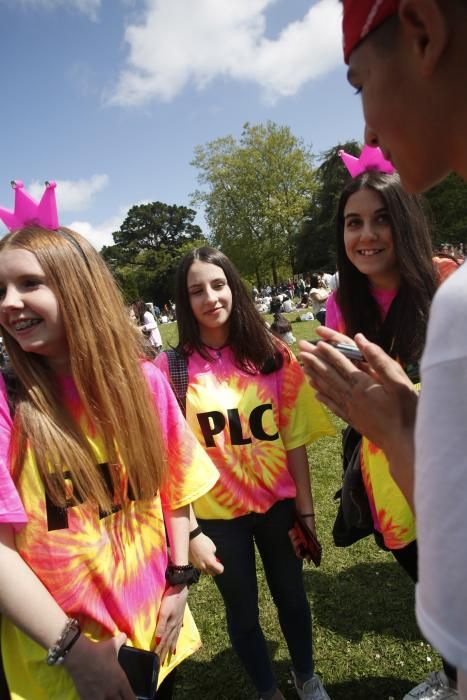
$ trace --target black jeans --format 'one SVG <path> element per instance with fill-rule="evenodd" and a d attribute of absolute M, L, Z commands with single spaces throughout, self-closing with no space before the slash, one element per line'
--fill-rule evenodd
<path fill-rule="evenodd" d="M 160 685 L 155 696 L 155 700 L 172 700 L 174 688 L 176 673 L 176 669 L 174 669 L 164 680 Z"/>
<path fill-rule="evenodd" d="M 396 549 L 390 550 L 397 561 L 410 577 L 414 583 L 418 583 L 418 549 L 417 542 L 414 541 L 402 549 Z M 442 658 L 443 668 L 445 673 L 449 680 L 454 683 L 457 683 L 457 670 Z"/>
<path fill-rule="evenodd" d="M 285 500 L 277 503 L 264 514 L 253 513 L 230 520 L 198 520 L 203 532 L 213 540 L 217 549 L 217 554 L 225 568 L 224 573 L 214 578 L 225 604 L 228 632 L 233 647 L 260 695 L 269 692 L 276 684 L 273 674 L 265 640 L 259 621 L 258 594 L 255 555 L 255 543 L 260 554 L 269 588 L 278 611 L 280 625 L 288 647 L 294 669 L 300 680 L 308 680 L 313 674 L 311 614 L 302 579 L 302 562 L 295 555 L 288 534 L 294 520 L 294 500 Z"/>

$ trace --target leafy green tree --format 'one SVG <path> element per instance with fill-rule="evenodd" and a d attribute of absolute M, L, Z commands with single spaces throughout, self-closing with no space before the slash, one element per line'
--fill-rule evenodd
<path fill-rule="evenodd" d="M 343 190 L 351 178 L 337 153 L 342 149 L 353 155 L 359 155 L 362 146 L 354 140 L 338 145 L 322 153 L 322 161 L 316 171 L 317 186 L 312 195 L 301 226 L 296 238 L 296 258 L 300 261 L 298 271 L 303 273 L 320 269 L 335 270 L 335 219 L 338 201 Z"/>
<path fill-rule="evenodd" d="M 114 245 L 102 248 L 102 253 L 120 285 L 127 302 L 139 297 L 161 303 L 174 296 L 173 281 L 174 273 L 180 259 L 189 249 L 207 243 L 200 227 L 193 223 L 196 213 L 193 209 L 182 206 L 170 205 L 160 202 L 132 206 L 120 229 L 113 234 Z"/>
<path fill-rule="evenodd" d="M 457 175 L 453 173 L 426 194 L 431 211 L 433 220 L 433 239 L 435 248 L 439 248 L 442 243 L 456 244 L 460 242 L 467 243 L 467 184 Z"/>
<path fill-rule="evenodd" d="M 232 259 L 244 276 L 254 278 L 259 286 L 266 279 L 278 280 L 278 268 L 286 263 L 290 273 L 296 266 L 294 237 L 302 219 L 304 210 L 315 187 L 311 150 L 286 127 L 269 122 L 267 124 L 253 125 L 246 123 L 238 141 L 232 136 L 223 137 L 196 148 L 192 164 L 199 170 L 198 181 L 204 188 L 193 193 L 193 203 L 204 206 L 214 243 Z"/>

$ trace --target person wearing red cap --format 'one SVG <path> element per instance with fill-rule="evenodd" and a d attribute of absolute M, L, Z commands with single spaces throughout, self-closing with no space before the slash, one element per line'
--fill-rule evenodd
<path fill-rule="evenodd" d="M 370 374 L 352 363 L 325 342 L 317 346 L 301 343 L 303 360 L 321 401 L 385 451 L 391 465 L 392 473 L 416 511 L 419 548 L 419 579 L 415 605 L 420 628 L 429 641 L 458 669 L 459 697 L 467 700 L 467 452 L 465 445 L 467 410 L 467 266 L 462 266 L 438 289 L 431 311 L 426 346 L 421 365 L 423 388 L 419 400 L 399 365 L 359 334 L 354 338 L 374 373 Z M 348 80 L 361 94 L 366 125 L 365 138 L 369 145 L 378 145 L 398 170 L 404 188 L 410 192 L 422 192 L 443 179 L 452 169 L 467 181 L 467 0 L 343 0 L 344 59 L 349 66 Z M 430 689 L 413 690 L 409 697 L 438 699 L 457 696 L 441 682 Z M 339 339 L 343 336 L 322 327 L 317 332 L 326 340 Z"/>

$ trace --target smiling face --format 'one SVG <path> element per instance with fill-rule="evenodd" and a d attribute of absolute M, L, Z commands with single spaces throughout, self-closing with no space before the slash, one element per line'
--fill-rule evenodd
<path fill-rule="evenodd" d="M 68 349 L 65 331 L 56 295 L 49 285 L 43 270 L 36 257 L 32 252 L 19 248 L 10 247 L 0 252 L 0 323 L 4 329 L 20 346 L 23 351 L 35 353 L 46 357 L 51 366 L 58 369 L 66 369 L 68 362 Z"/>
<path fill-rule="evenodd" d="M 346 255 L 350 261 L 360 272 L 368 277 L 372 285 L 385 289 L 395 289 L 398 285 L 400 276 L 394 247 L 392 230 L 385 204 L 381 196 L 374 190 L 364 187 L 348 197 L 344 210 L 344 243 Z"/>
<path fill-rule="evenodd" d="M 188 270 L 186 284 L 192 312 L 199 326 L 200 336 L 203 343 L 217 347 L 224 345 L 227 340 L 229 329 L 229 320 L 232 309 L 232 293 L 222 268 L 213 264 L 195 260 Z"/>

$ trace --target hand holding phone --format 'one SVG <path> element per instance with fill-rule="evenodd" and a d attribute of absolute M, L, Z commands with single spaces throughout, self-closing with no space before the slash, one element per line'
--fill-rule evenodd
<path fill-rule="evenodd" d="M 328 341 L 321 339 L 315 339 L 310 341 L 314 345 L 318 345 L 318 343 L 326 343 L 330 345 L 340 352 L 349 359 L 353 361 L 365 361 L 365 358 L 357 346 L 332 341 Z"/>
<path fill-rule="evenodd" d="M 118 655 L 118 660 L 126 675 L 137 700 L 154 700 L 157 688 L 157 684 L 159 669 L 159 657 L 153 652 L 135 648 L 127 645 L 121 645 Z"/>
<path fill-rule="evenodd" d="M 296 510 L 294 528 L 298 531 L 301 540 L 300 549 L 300 553 L 303 558 L 311 559 L 317 568 L 320 565 L 322 556 L 322 547 L 315 535 L 306 522 L 305 518 Z"/>

